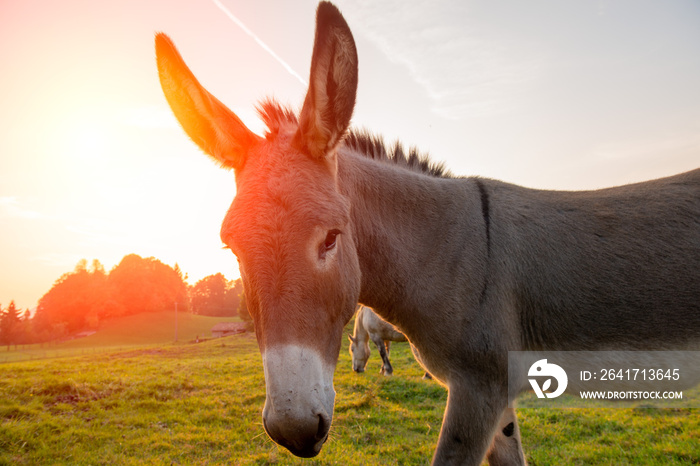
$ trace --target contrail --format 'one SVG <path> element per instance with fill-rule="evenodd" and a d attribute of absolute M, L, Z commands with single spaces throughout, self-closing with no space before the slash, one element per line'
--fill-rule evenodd
<path fill-rule="evenodd" d="M 280 57 L 266 44 L 256 35 L 249 29 L 234 15 L 218 0 L 212 0 L 215 5 L 222 11 L 237 25 L 248 35 L 255 40 L 258 44 L 276 60 L 293 76 L 301 82 L 305 87 L 308 86 L 308 82 L 293 70 L 293 68 Z"/>

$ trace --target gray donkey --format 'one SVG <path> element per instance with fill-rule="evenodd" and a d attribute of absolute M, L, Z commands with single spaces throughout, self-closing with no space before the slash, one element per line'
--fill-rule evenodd
<path fill-rule="evenodd" d="M 652 181 L 596 191 L 560 192 L 529 189 L 490 179 L 448 177 L 416 155 L 387 149 L 378 139 L 349 129 L 357 89 L 358 61 L 353 36 L 338 9 L 324 1 L 319 5 L 308 92 L 299 114 L 267 101 L 260 110 L 269 132 L 262 138 L 249 130 L 237 116 L 201 86 L 165 34 L 155 37 L 160 80 L 168 102 L 189 137 L 220 164 L 234 170 L 237 192 L 221 228 L 221 238 L 237 256 L 263 362 L 267 392 L 262 425 L 272 439 L 302 458 L 317 455 L 328 436 L 334 405 L 333 376 L 345 327 L 360 301 L 400 329 L 419 350 L 424 365 L 450 392 L 433 464 L 478 465 L 488 453 L 491 463 L 524 463 L 516 420 L 508 405 L 508 352 L 513 350 L 692 349 L 700 343 L 700 170 Z"/>

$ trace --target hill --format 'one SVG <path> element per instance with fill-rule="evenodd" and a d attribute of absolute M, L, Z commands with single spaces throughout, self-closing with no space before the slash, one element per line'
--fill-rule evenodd
<path fill-rule="evenodd" d="M 161 345 L 175 343 L 175 311 L 165 311 L 165 312 L 145 313 L 108 320 L 103 322 L 97 332 L 89 336 L 57 343 L 25 346 L 7 351 L 0 351 L 0 362 L 17 361 L 29 359 L 38 359 L 59 357 L 100 352 L 110 349 L 143 346 Z M 177 316 L 177 336 L 178 342 L 186 342 L 193 341 L 198 337 L 202 339 L 211 339 L 211 328 L 218 322 L 240 322 L 239 317 L 214 317 L 195 315 L 178 311 Z"/>
<path fill-rule="evenodd" d="M 166 312 L 144 313 L 107 321 L 94 335 L 65 342 L 61 345 L 66 348 L 116 346 L 149 345 L 157 345 L 175 342 L 175 311 L 167 311 Z M 198 337 L 202 339 L 211 338 L 211 328 L 218 322 L 240 322 L 239 317 L 213 317 L 196 315 L 182 312 L 177 312 L 177 339 L 182 342 L 194 340 Z"/>

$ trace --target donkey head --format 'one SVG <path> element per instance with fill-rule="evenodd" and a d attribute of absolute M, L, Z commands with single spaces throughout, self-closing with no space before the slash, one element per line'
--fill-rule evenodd
<path fill-rule="evenodd" d="M 235 170 L 237 193 L 223 223 L 220 237 L 238 258 L 247 299 L 263 361 L 267 395 L 263 415 L 263 425 L 271 438 L 298 456 L 313 457 L 319 452 L 328 435 L 334 407 L 333 374 L 339 353 L 343 328 L 354 312 L 360 289 L 360 271 L 350 218 L 350 201 L 338 190 L 337 149 L 350 122 L 357 88 L 357 53 L 352 35 L 340 12 L 330 3 L 319 4 L 309 87 L 299 118 L 268 103 L 263 105 L 261 113 L 270 130 L 264 138 L 252 133 L 237 116 L 203 88 L 185 64 L 169 38 L 161 33 L 155 38 L 160 81 L 168 102 L 183 128 L 195 143 L 223 166 Z"/>
<path fill-rule="evenodd" d="M 360 337 L 349 335 L 348 336 L 350 342 L 349 351 L 352 357 L 352 366 L 354 371 L 358 373 L 364 372 L 370 356 L 371 351 L 368 338 L 365 342 Z"/>

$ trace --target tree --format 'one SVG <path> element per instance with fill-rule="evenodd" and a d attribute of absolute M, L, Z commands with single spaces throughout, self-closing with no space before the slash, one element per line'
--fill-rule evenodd
<path fill-rule="evenodd" d="M 0 338 L 3 344 L 6 344 L 9 351 L 11 344 L 18 344 L 18 332 L 20 325 L 20 311 L 16 306 L 14 301 L 11 301 L 8 307 L 5 311 L 0 311 Z"/>
<path fill-rule="evenodd" d="M 35 335 L 33 331 L 34 322 L 33 321 L 31 311 L 26 308 L 24 312 L 20 312 L 20 321 L 16 333 L 17 338 L 15 343 L 22 344 L 32 344 L 35 340 Z"/>
<path fill-rule="evenodd" d="M 35 316 L 36 330 L 50 334 L 54 338 L 88 328 L 97 328 L 102 319 L 145 312 L 173 309 L 175 302 L 179 302 L 181 310 L 186 310 L 188 306 L 187 286 L 179 269 L 174 269 L 154 258 L 143 258 L 135 254 L 131 254 L 124 257 L 120 263 L 107 274 L 102 264 L 97 260 L 93 260 L 89 268 L 86 260 L 79 261 L 73 271 L 60 277 L 49 291 L 40 299 Z"/>
<path fill-rule="evenodd" d="M 253 324 L 252 317 L 249 312 L 245 295 L 245 291 L 241 286 L 241 293 L 240 291 L 239 301 L 238 314 L 241 319 L 246 322 L 248 329 L 252 328 Z"/>
<path fill-rule="evenodd" d="M 232 282 L 228 281 L 221 272 L 206 277 L 197 282 L 192 288 L 190 292 L 193 312 L 200 315 L 219 316 L 235 316 L 238 306 L 238 281 Z"/>
<path fill-rule="evenodd" d="M 187 308 L 187 286 L 180 272 L 152 257 L 143 258 L 135 254 L 131 254 L 124 257 L 121 262 L 110 271 L 108 278 L 115 302 L 111 309 L 112 312 L 120 312 L 116 315 L 130 315 L 145 312 L 152 312 L 173 309 L 175 302 L 184 305 L 179 309 Z"/>
<path fill-rule="evenodd" d="M 180 279 L 184 282 L 186 282 L 188 278 L 188 274 L 184 273 L 184 275 L 182 271 L 180 268 L 178 263 L 175 263 L 174 267 L 173 268 L 174 271 Z"/>
<path fill-rule="evenodd" d="M 85 328 L 89 316 L 100 316 L 103 312 L 104 304 L 109 293 L 107 277 L 99 261 L 93 261 L 92 268 L 87 269 L 87 261 L 83 259 L 76 266 L 73 272 L 62 275 L 39 301 L 35 317 L 37 331 L 48 331 L 55 338 L 60 337 L 62 333 L 76 331 Z"/>
<path fill-rule="evenodd" d="M 243 290 L 243 284 L 241 278 L 232 281 L 232 287 L 227 291 L 230 295 L 229 298 L 231 302 L 235 304 L 235 309 L 238 310 L 240 306 L 240 301 L 242 296 Z"/>

